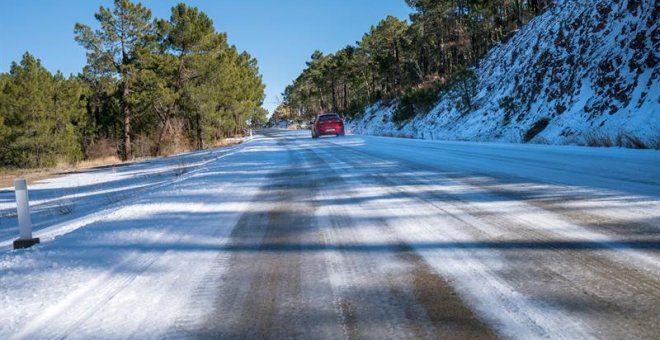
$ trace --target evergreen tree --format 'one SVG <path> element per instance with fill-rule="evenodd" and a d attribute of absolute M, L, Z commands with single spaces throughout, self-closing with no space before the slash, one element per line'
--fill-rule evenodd
<path fill-rule="evenodd" d="M 84 104 L 76 92 L 72 95 L 71 87 L 66 79 L 59 73 L 54 76 L 41 65 L 40 61 L 28 53 L 24 53 L 20 64 L 12 63 L 9 75 L 4 77 L 2 92 L 0 99 L 0 121 L 3 121 L 4 128 L 0 128 L 4 151 L 0 153 L 0 165 L 22 167 L 42 167 L 55 165 L 59 161 L 76 161 L 82 157 L 81 150 L 76 138 L 76 130 L 72 122 L 77 120 L 84 111 Z"/>
<path fill-rule="evenodd" d="M 174 116 L 183 119 L 189 119 L 197 114 L 190 111 L 190 94 L 186 92 L 189 81 L 199 76 L 191 67 L 196 55 L 209 50 L 215 32 L 212 20 L 196 8 L 181 3 L 171 9 L 170 21 L 158 20 L 157 24 L 161 37 L 161 42 L 166 53 L 171 53 L 172 58 L 161 59 L 168 65 L 169 71 L 162 75 L 169 79 L 169 92 L 164 93 L 166 99 L 161 106 L 160 115 L 163 126 L 161 136 L 167 133 L 170 127 L 169 123 Z"/>
<path fill-rule="evenodd" d="M 6 106 L 6 101 L 9 98 L 4 94 L 6 85 L 10 79 L 8 74 L 0 73 L 0 145 L 9 145 L 9 141 L 6 139 L 9 135 L 10 131 L 9 127 L 5 125 L 5 119 L 3 115 L 3 111 L 2 107 Z M 2 156 L 0 153 L 0 159 Z"/>
<path fill-rule="evenodd" d="M 95 72 L 93 68 L 86 66 L 79 78 L 89 90 L 86 95 L 88 132 L 81 136 L 83 138 L 82 142 L 85 157 L 90 157 L 90 152 L 89 147 L 99 140 L 104 140 L 111 141 L 115 148 L 116 153 L 120 153 L 119 144 L 115 140 L 121 140 L 122 136 L 120 97 L 119 92 L 118 83 L 116 79 L 109 75 L 103 75 Z"/>
<path fill-rule="evenodd" d="M 215 33 L 212 20 L 196 8 L 180 4 L 172 8 L 172 14 L 169 21 L 157 21 L 164 53 L 174 57 L 162 59 L 168 71 L 159 73 L 162 79 L 169 79 L 169 92 L 165 91 L 162 102 L 170 105 L 160 105 L 165 129 L 169 120 L 173 117 L 184 120 L 188 129 L 188 133 L 197 148 L 204 148 L 209 142 L 223 137 L 231 133 L 238 134 L 256 112 L 263 112 L 258 109 L 262 103 L 264 95 L 264 88 L 254 59 L 245 52 L 239 53 L 234 46 L 228 46 L 226 33 Z"/>
<path fill-rule="evenodd" d="M 87 55 L 89 66 L 102 73 L 112 74 L 119 77 L 121 94 L 120 101 L 123 118 L 123 132 L 122 159 L 127 160 L 132 158 L 131 139 L 131 109 L 130 100 L 132 84 L 138 71 L 139 57 L 141 51 L 149 46 L 154 34 L 153 24 L 151 20 L 151 11 L 140 4 L 135 4 L 128 0 L 114 0 L 114 9 L 101 7 L 95 15 L 101 26 L 100 30 L 93 31 L 89 26 L 78 23 L 75 26 L 76 41 L 88 50 Z"/>
<path fill-rule="evenodd" d="M 59 161 L 73 162 L 89 156 L 107 156 L 108 146 L 116 148 L 124 161 L 134 156 L 161 155 L 163 144 L 174 142 L 203 148 L 221 138 L 239 134 L 243 129 L 265 121 L 267 113 L 261 106 L 264 98 L 264 87 L 255 58 L 228 45 L 226 33 L 217 33 L 210 18 L 196 8 L 180 4 L 173 7 L 169 20 L 151 20 L 150 10 L 127 0 L 115 0 L 113 9 L 101 7 L 95 17 L 100 23 L 99 31 L 78 23 L 75 27 L 75 38 L 87 51 L 88 63 L 79 76 L 66 78 L 59 71 L 54 75 L 48 72 L 37 59 L 26 53 L 20 63 L 12 64 L 10 73 L 0 75 L 0 166 L 36 167 L 50 166 Z"/>
<path fill-rule="evenodd" d="M 473 106 L 471 96 L 476 79 L 470 74 L 462 71 L 476 64 L 493 45 L 507 38 L 510 34 L 551 4 L 552 0 L 492 0 L 405 0 L 414 10 L 409 24 L 394 17 L 386 18 L 370 29 L 355 46 L 349 46 L 331 54 L 314 53 L 303 72 L 283 92 L 284 107 L 277 111 L 301 120 L 318 112 L 335 111 L 351 116 L 363 110 L 365 106 L 378 100 L 390 100 L 394 98 L 405 98 L 409 107 L 425 108 L 436 96 L 431 93 L 450 86 L 458 97 L 457 104 L 463 110 L 469 111 Z M 418 113 L 417 108 L 409 112 Z M 411 117 L 407 114 L 400 117 Z"/>
<path fill-rule="evenodd" d="M 67 79 L 59 72 L 54 77 L 54 88 L 56 89 L 53 95 L 53 113 L 60 129 L 67 132 L 62 133 L 60 152 L 65 155 L 66 160 L 70 163 L 83 159 L 84 155 L 81 151 L 84 150 L 91 139 L 94 132 L 87 114 L 87 103 L 86 99 L 89 93 L 89 87 L 79 78 L 75 77 L 71 77 Z"/>

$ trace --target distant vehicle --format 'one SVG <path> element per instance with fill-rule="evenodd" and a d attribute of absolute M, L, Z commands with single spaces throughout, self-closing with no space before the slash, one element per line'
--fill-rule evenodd
<path fill-rule="evenodd" d="M 321 136 L 328 135 L 343 136 L 345 133 L 343 120 L 341 116 L 335 113 L 325 113 L 323 114 L 318 114 L 313 121 L 311 130 L 312 138 L 318 138 Z"/>

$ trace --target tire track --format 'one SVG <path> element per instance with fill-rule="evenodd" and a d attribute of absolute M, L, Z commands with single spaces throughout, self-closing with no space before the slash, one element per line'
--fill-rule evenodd
<path fill-rule="evenodd" d="M 350 339 L 359 338 L 426 338 L 449 339 L 491 339 L 497 337 L 471 309 L 449 283 L 434 271 L 414 249 L 403 241 L 391 227 L 386 219 L 376 216 L 360 220 L 359 225 L 354 222 L 350 212 L 339 206 L 327 207 L 327 215 L 324 242 L 341 247 L 325 257 L 332 276 L 341 277 L 333 284 L 345 336 Z M 327 177 L 334 178 L 332 189 L 320 198 L 331 202 L 333 193 L 346 197 L 358 196 L 352 189 L 351 184 L 342 178 L 342 172 L 349 170 L 336 170 L 338 166 L 328 166 L 322 170 Z M 388 240 L 386 249 L 362 252 L 354 252 L 340 249 L 343 244 L 358 245 L 364 244 L 367 248 L 373 240 L 359 231 L 366 226 L 377 226 L 382 237 Z M 336 158 L 322 150 L 316 152 L 318 157 L 325 160 L 336 160 Z M 386 262 L 391 269 L 379 269 Z M 378 286 L 368 285 L 369 281 L 380 284 Z M 351 204 L 362 207 L 357 200 Z"/>
<path fill-rule="evenodd" d="M 315 264 L 313 258 L 303 252 L 306 243 L 315 239 L 314 198 L 319 185 L 310 171 L 317 166 L 307 158 L 309 151 L 288 149 L 286 153 L 287 161 L 282 169 L 270 175 L 269 184 L 264 187 L 253 201 L 267 203 L 267 209 L 259 212 L 246 212 L 235 225 L 227 249 L 229 255 L 227 271 L 218 279 L 213 312 L 207 316 L 202 327 L 189 335 L 196 338 L 295 338 L 312 334 L 326 338 L 338 334 L 328 322 L 336 319 L 334 311 L 323 306 L 331 306 L 332 297 L 326 295 L 328 301 L 324 304 L 324 295 L 316 296 L 314 290 L 328 291 L 318 279 L 319 275 L 323 278 L 325 269 Z M 291 147 L 287 140 L 280 139 L 277 144 L 285 149 Z"/>
<path fill-rule="evenodd" d="M 530 274 L 515 269 L 504 276 L 520 291 L 530 296 L 538 296 L 538 289 L 549 291 L 548 287 L 564 293 L 572 291 L 571 295 L 587 301 L 591 307 L 581 307 L 582 315 L 601 314 L 604 309 L 617 316 L 617 320 L 609 325 L 604 324 L 597 318 L 591 322 L 610 330 L 610 334 L 617 334 L 619 330 L 629 328 L 621 334 L 637 334 L 642 337 L 646 334 L 657 334 L 658 330 L 651 316 L 659 314 L 657 293 L 660 286 L 656 275 L 630 268 L 631 262 L 623 262 L 611 259 L 612 250 L 581 252 L 558 248 L 550 242 L 542 255 L 523 249 L 514 253 L 510 251 L 497 251 L 511 263 L 534 263 L 538 266 Z M 428 175 L 407 178 L 408 183 L 399 176 L 397 182 L 385 174 L 378 174 L 373 171 L 372 165 L 384 160 L 344 147 L 341 154 L 345 156 L 348 154 L 359 155 L 360 162 L 346 162 L 367 174 L 368 182 L 385 187 L 393 198 L 401 196 L 419 201 L 428 207 L 428 211 L 438 210 L 452 216 L 468 214 L 469 219 L 459 221 L 475 240 L 498 240 L 498 235 L 503 233 L 514 235 L 530 244 L 536 241 L 540 244 L 555 239 L 555 235 L 542 231 L 531 229 L 529 224 L 481 209 L 437 187 L 438 180 L 431 180 Z M 629 295 L 628 289 L 634 291 L 644 299 L 652 295 L 657 303 L 636 304 L 641 299 L 637 298 L 630 302 L 626 302 Z M 422 194 L 416 193 L 408 193 L 405 188 L 411 186 L 419 189 L 421 185 L 433 187 L 435 191 L 428 190 Z M 549 303 L 548 308 L 571 308 L 568 300 Z M 579 287 L 586 287 L 586 291 L 574 288 L 576 282 L 584 281 L 584 268 L 589 273 L 588 280 Z M 403 168 L 396 173 L 413 173 L 420 170 L 398 165 Z M 630 325 L 639 324 L 642 319 L 642 330 L 631 329 Z M 542 282 L 536 287 L 537 291 L 529 288 L 529 283 Z M 556 282 L 543 282 L 548 275 Z M 493 227 L 499 231 L 496 235 L 491 234 Z M 582 271 L 575 271 L 576 266 L 582 267 Z M 597 294 L 593 292 L 595 286 L 599 288 Z M 555 264 L 570 263 L 563 267 Z M 613 303 L 612 296 L 618 297 Z M 478 227 L 486 224 L 486 229 Z M 521 260 L 521 256 L 529 256 Z"/>

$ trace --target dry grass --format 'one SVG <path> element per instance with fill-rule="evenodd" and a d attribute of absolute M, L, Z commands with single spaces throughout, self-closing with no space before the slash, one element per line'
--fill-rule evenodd
<path fill-rule="evenodd" d="M 88 159 L 102 159 L 108 157 L 116 157 L 117 153 L 117 146 L 112 143 L 109 139 L 100 139 L 94 142 L 88 147 L 87 154 Z"/>
<path fill-rule="evenodd" d="M 617 145 L 630 148 L 637 149 L 648 149 L 652 147 L 649 145 L 640 138 L 631 134 L 627 133 L 621 133 L 617 138 Z"/>
<path fill-rule="evenodd" d="M 383 134 L 381 135 L 385 137 L 404 138 L 409 139 L 414 139 L 414 137 L 413 135 L 399 132 L 397 133 L 391 133 L 388 132 Z"/>
<path fill-rule="evenodd" d="M 91 168 L 101 166 L 121 164 L 123 162 L 116 156 L 110 156 L 102 158 L 95 159 L 85 160 L 78 163 L 73 167 L 78 170 L 81 169 Z M 67 169 L 71 169 L 70 165 Z"/>
<path fill-rule="evenodd" d="M 551 141 L 546 138 L 542 137 L 536 137 L 529 143 L 533 144 L 537 144 L 550 145 L 553 143 Z"/>
<path fill-rule="evenodd" d="M 192 147 L 181 145 L 167 145 L 167 146 L 160 150 L 160 156 L 167 157 L 174 156 L 182 153 L 186 153 L 192 151 L 193 149 Z"/>
<path fill-rule="evenodd" d="M 110 150 L 107 143 L 103 142 L 99 149 L 104 150 L 101 152 L 95 152 L 99 157 L 81 161 L 73 165 L 63 162 L 59 162 L 54 168 L 34 169 L 8 169 L 0 168 L 0 187 L 13 187 L 13 180 L 17 178 L 25 178 L 29 184 L 45 179 L 57 178 L 75 171 L 82 171 L 98 167 L 132 163 L 130 162 L 122 162 L 115 154 L 111 155 L 107 155 L 107 151 Z M 244 141 L 239 138 L 227 138 L 215 142 L 211 147 L 225 147 L 240 144 Z M 191 151 L 189 147 L 180 144 L 175 148 L 169 149 L 170 154 L 164 156 L 174 155 Z M 136 162 L 151 159 L 151 157 L 141 157 L 133 160 L 132 162 Z"/>
<path fill-rule="evenodd" d="M 67 174 L 68 172 L 79 171 L 96 167 L 120 164 L 122 163 L 120 159 L 115 156 L 86 160 L 79 162 L 75 165 L 71 165 L 64 162 L 59 162 L 54 168 L 32 169 L 4 169 L 0 168 L 0 187 L 9 187 L 13 186 L 13 180 L 17 178 L 23 178 L 27 180 L 29 184 L 45 179 L 56 178 Z"/>
<path fill-rule="evenodd" d="M 615 145 L 615 143 L 609 136 L 603 135 L 592 134 L 588 134 L 584 136 L 585 143 L 587 146 L 596 147 L 611 147 Z"/>
<path fill-rule="evenodd" d="M 604 135 L 594 133 L 586 134 L 584 137 L 584 144 L 588 146 L 597 147 L 615 147 L 615 146 L 634 149 L 659 149 L 660 147 L 659 142 L 647 142 L 640 138 L 628 132 L 621 132 L 615 137 Z"/>
<path fill-rule="evenodd" d="M 43 179 L 59 177 L 57 170 L 53 169 L 40 169 L 16 170 L 0 169 L 0 187 L 13 187 L 13 180 L 17 178 L 23 178 L 27 180 L 29 184 Z"/>
<path fill-rule="evenodd" d="M 240 138 L 224 138 L 226 139 L 221 139 L 214 142 L 212 146 L 213 147 L 224 147 L 236 145 L 240 144 L 244 141 Z"/>

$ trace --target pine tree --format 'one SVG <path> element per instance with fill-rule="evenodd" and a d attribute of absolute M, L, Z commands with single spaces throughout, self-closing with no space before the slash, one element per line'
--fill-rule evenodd
<path fill-rule="evenodd" d="M 89 66 L 101 73 L 112 74 L 119 77 L 121 94 L 120 101 L 123 118 L 123 132 L 122 159 L 127 160 L 132 158 L 131 139 L 131 113 L 130 96 L 132 95 L 131 86 L 138 70 L 140 52 L 149 47 L 154 37 L 154 29 L 151 20 L 151 11 L 140 4 L 135 4 L 128 0 L 114 0 L 114 9 L 101 7 L 95 15 L 101 26 L 100 30 L 93 31 L 89 26 L 78 23 L 75 26 L 76 41 L 88 50 L 87 55 Z"/>
<path fill-rule="evenodd" d="M 501 41 L 552 3 L 552 0 L 491 0 L 405 0 L 414 10 L 409 23 L 390 16 L 371 28 L 355 46 L 349 46 L 331 54 L 314 53 L 303 72 L 283 92 L 284 106 L 280 111 L 301 119 L 322 111 L 336 110 L 350 117 L 359 112 L 367 105 L 376 101 L 403 98 L 413 107 L 427 107 L 441 88 L 452 87 L 460 99 L 456 102 L 461 109 L 469 111 L 473 106 L 471 98 L 476 80 L 470 74 L 460 72 L 472 66 L 489 51 L 492 46 Z M 451 81 L 459 78 L 463 81 Z"/>
<path fill-rule="evenodd" d="M 261 106 L 264 96 L 264 87 L 255 58 L 227 44 L 227 34 L 216 32 L 209 17 L 198 9 L 181 4 L 174 7 L 170 19 L 151 21 L 151 12 L 141 5 L 125 0 L 115 0 L 113 9 L 101 7 L 95 15 L 101 27 L 98 31 L 79 23 L 75 27 L 75 38 L 87 51 L 88 63 L 79 76 L 66 78 L 59 71 L 54 75 L 47 71 L 37 59 L 26 53 L 21 62 L 12 64 L 10 73 L 0 75 L 0 166 L 36 167 L 52 165 L 59 161 L 73 162 L 85 157 L 105 155 L 114 147 L 125 161 L 136 155 L 160 155 L 163 142 L 178 141 L 201 148 L 220 138 L 239 133 L 250 124 L 257 124 L 265 120 L 266 112 Z"/>
<path fill-rule="evenodd" d="M 62 145 L 60 152 L 64 154 L 68 162 L 73 162 L 78 161 L 84 158 L 84 153 L 80 151 L 87 149 L 86 148 L 93 138 L 95 131 L 87 113 L 87 100 L 90 90 L 86 83 L 78 77 L 72 77 L 65 79 L 62 74 L 58 72 L 54 78 L 56 91 L 54 95 L 53 111 L 58 119 L 58 124 L 66 131 L 61 139 Z"/>
<path fill-rule="evenodd" d="M 81 148 L 77 142 L 75 128 L 72 123 L 72 118 L 84 113 L 84 103 L 76 92 L 72 95 L 66 80 L 59 72 L 54 76 L 42 66 L 40 61 L 28 53 L 24 53 L 20 64 L 12 63 L 9 75 L 4 77 L 0 109 L 0 116 L 5 127 L 2 138 L 4 147 L 0 155 L 0 165 L 22 167 L 42 167 L 55 165 L 59 161 L 74 162 L 82 157 Z"/>
<path fill-rule="evenodd" d="M 226 36 L 216 34 L 214 29 L 212 20 L 204 13 L 199 11 L 196 7 L 189 7 L 184 4 L 179 4 L 171 9 L 171 16 L 169 21 L 158 21 L 158 25 L 162 38 L 162 42 L 166 50 L 172 52 L 175 57 L 172 61 L 176 67 L 173 76 L 172 88 L 174 99 L 169 107 L 169 114 L 165 119 L 165 130 L 169 118 L 175 113 L 188 119 L 190 126 L 195 126 L 196 146 L 200 149 L 204 147 L 203 130 L 203 112 L 199 111 L 199 106 L 191 102 L 191 89 L 195 86 L 190 82 L 194 79 L 197 84 L 204 78 L 205 70 L 201 69 L 195 65 L 200 63 L 199 59 L 216 49 L 220 45 L 225 44 Z"/>
<path fill-rule="evenodd" d="M 9 137 L 10 129 L 5 124 L 5 118 L 2 113 L 6 111 L 1 109 L 6 105 L 6 101 L 9 98 L 4 94 L 6 85 L 9 81 L 9 75 L 4 73 L 0 73 L 0 145 L 8 145 L 9 141 L 7 139 L 8 135 Z M 0 158 L 2 158 L 2 155 L 0 155 Z"/>

